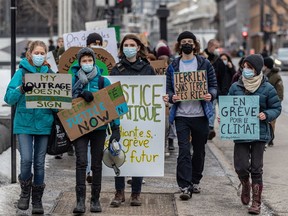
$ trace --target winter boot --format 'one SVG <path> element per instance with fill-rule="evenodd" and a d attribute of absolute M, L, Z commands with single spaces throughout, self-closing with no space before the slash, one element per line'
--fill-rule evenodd
<path fill-rule="evenodd" d="M 256 215 L 260 214 L 261 208 L 261 197 L 263 186 L 262 184 L 252 184 L 252 204 L 248 210 L 248 213 L 252 214 L 256 214 Z"/>
<path fill-rule="evenodd" d="M 32 179 L 33 175 L 31 173 L 31 177 L 28 180 L 24 181 L 22 181 L 19 174 L 18 179 L 20 183 L 21 190 L 20 199 L 18 201 L 17 207 L 22 210 L 27 210 L 29 208 L 30 196 L 32 183 Z"/>
<path fill-rule="evenodd" d="M 140 198 L 140 193 L 133 193 L 132 191 L 130 205 L 133 206 L 141 206 L 142 204 Z"/>
<path fill-rule="evenodd" d="M 110 205 L 113 207 L 119 207 L 123 201 L 124 203 L 125 201 L 125 195 L 124 190 L 117 190 L 115 194 L 115 196 Z"/>
<path fill-rule="evenodd" d="M 168 138 L 168 149 L 171 150 L 175 150 L 174 144 L 174 140 L 170 138 Z"/>
<path fill-rule="evenodd" d="M 244 205 L 248 205 L 250 201 L 251 185 L 249 181 L 249 178 L 244 178 L 246 179 L 241 179 L 240 181 L 242 186 L 241 199 L 242 204 Z"/>
<path fill-rule="evenodd" d="M 86 186 L 76 186 L 75 188 L 76 192 L 76 196 L 77 202 L 75 209 L 74 207 L 73 213 L 85 213 L 86 209 L 85 207 L 86 191 Z"/>
<path fill-rule="evenodd" d="M 44 214 L 44 211 L 42 203 L 42 198 L 45 187 L 45 184 L 41 185 L 32 185 L 32 214 Z"/>
<path fill-rule="evenodd" d="M 99 200 L 100 196 L 100 189 L 101 191 L 100 187 L 94 186 L 92 184 L 91 191 L 91 195 L 90 208 L 90 212 L 102 212 L 102 210 L 101 205 Z"/>

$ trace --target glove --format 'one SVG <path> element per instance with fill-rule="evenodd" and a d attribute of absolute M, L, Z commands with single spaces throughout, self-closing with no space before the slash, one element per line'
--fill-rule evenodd
<path fill-rule="evenodd" d="M 86 102 L 90 102 L 94 100 L 94 98 L 93 94 L 89 91 L 84 91 L 80 94 L 80 98 L 81 96 Z"/>
<path fill-rule="evenodd" d="M 109 140 L 109 143 L 113 143 L 111 142 L 115 139 L 118 143 L 120 139 L 120 131 L 119 126 L 114 126 L 112 129 L 112 133 Z"/>
<path fill-rule="evenodd" d="M 27 92 L 32 91 L 34 87 L 33 85 L 31 86 L 27 86 L 27 83 L 26 86 L 23 82 L 22 87 L 22 89 L 24 93 Z"/>

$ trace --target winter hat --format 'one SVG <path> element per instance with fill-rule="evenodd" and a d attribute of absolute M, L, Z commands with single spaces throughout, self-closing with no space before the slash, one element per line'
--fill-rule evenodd
<path fill-rule="evenodd" d="M 264 60 L 264 64 L 267 68 L 272 69 L 274 65 L 274 63 L 273 59 L 269 57 L 265 57 Z"/>
<path fill-rule="evenodd" d="M 248 62 L 256 71 L 257 75 L 259 75 L 264 65 L 264 61 L 262 56 L 259 54 L 253 54 L 248 56 L 247 56 L 244 61 L 243 64 L 246 62 Z"/>
<path fill-rule="evenodd" d="M 160 47 L 156 53 L 156 57 L 158 58 L 160 56 L 164 55 L 170 57 L 170 51 L 169 47 L 165 46 L 161 46 L 163 47 Z"/>
<path fill-rule="evenodd" d="M 95 65 L 95 61 L 96 57 L 94 51 L 91 49 L 87 47 L 84 47 L 80 49 L 77 54 L 78 63 L 80 66 L 81 58 L 84 56 L 92 56 L 93 58 L 94 65 Z"/>
<path fill-rule="evenodd" d="M 101 42 L 101 46 L 103 44 L 103 40 L 102 36 L 97 33 L 93 33 L 89 34 L 86 41 L 86 45 L 88 46 L 92 43 L 96 43 L 97 40 Z"/>
<path fill-rule="evenodd" d="M 186 38 L 190 38 L 194 40 L 195 42 L 196 38 L 195 36 L 192 32 L 186 31 L 183 32 L 178 36 L 177 41 L 179 44 L 181 40 Z"/>
<path fill-rule="evenodd" d="M 155 49 L 156 52 L 158 52 L 158 49 L 161 47 L 167 47 L 167 44 L 162 41 L 159 41 L 156 46 Z"/>

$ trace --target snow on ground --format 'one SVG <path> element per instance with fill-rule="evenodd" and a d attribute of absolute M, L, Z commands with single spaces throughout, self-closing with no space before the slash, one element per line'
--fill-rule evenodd
<path fill-rule="evenodd" d="M 9 107 L 4 107 L 2 106 L 7 103 L 4 102 L 4 97 L 6 90 L 7 87 L 11 79 L 11 71 L 8 69 L 0 69 L 0 74 L 1 78 L 0 85 L 0 116 L 5 116 L 10 115 L 11 108 Z"/>

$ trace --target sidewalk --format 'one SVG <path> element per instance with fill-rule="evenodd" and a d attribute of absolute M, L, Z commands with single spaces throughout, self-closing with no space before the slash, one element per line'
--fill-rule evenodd
<path fill-rule="evenodd" d="M 180 201 L 178 189 L 175 178 L 176 174 L 177 149 L 169 156 L 165 159 L 165 176 L 159 178 L 145 177 L 146 182 L 143 186 L 141 196 L 143 205 L 139 207 L 130 207 L 129 200 L 131 189 L 130 185 L 126 187 L 126 201 L 120 208 L 111 208 L 109 205 L 114 195 L 114 177 L 103 177 L 102 186 L 101 201 L 103 212 L 97 215 L 135 215 L 158 216 L 163 215 L 168 216 L 173 215 L 186 216 L 211 215 L 215 216 L 247 215 L 247 207 L 242 205 L 234 184 L 231 180 L 234 172 L 222 153 L 216 147 L 213 142 L 208 142 L 206 150 L 206 160 L 203 180 L 201 182 L 201 186 L 202 190 L 200 194 L 193 194 L 192 199 L 185 201 Z M 46 187 L 43 199 L 43 203 L 45 211 L 45 215 L 73 215 L 73 209 L 75 205 L 75 194 L 74 190 L 75 184 L 75 157 L 65 154 L 62 160 L 57 160 L 52 156 L 47 156 L 46 181 Z M 18 184 L 8 184 L 0 188 L 1 194 L 10 193 L 5 202 L 0 204 L 0 215 L 31 215 L 30 211 L 20 211 L 15 208 L 16 202 L 19 196 L 20 189 Z M 87 185 L 86 211 L 86 215 L 95 215 L 89 212 L 90 187 Z M 264 215 L 270 215 L 262 211 Z"/>

